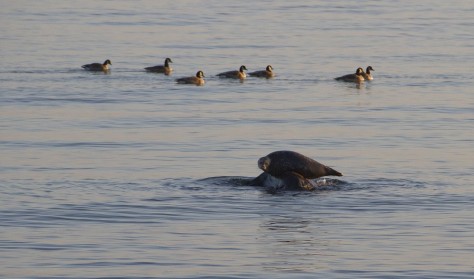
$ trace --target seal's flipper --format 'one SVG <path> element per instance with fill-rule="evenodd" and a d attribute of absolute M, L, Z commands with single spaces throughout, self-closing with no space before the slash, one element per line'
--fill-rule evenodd
<path fill-rule="evenodd" d="M 261 173 L 261 174 L 249 182 L 249 186 L 264 186 L 264 184 L 267 178 L 268 174 L 264 172 Z"/>
<path fill-rule="evenodd" d="M 299 174 L 294 172 L 286 172 L 281 178 L 287 190 L 303 190 L 310 191 L 314 190 L 316 186 L 314 184 L 311 180 L 305 178 Z"/>

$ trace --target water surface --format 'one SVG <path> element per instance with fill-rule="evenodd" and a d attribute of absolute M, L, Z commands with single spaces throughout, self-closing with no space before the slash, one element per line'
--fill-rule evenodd
<path fill-rule="evenodd" d="M 11 278 L 472 278 L 474 249 L 473 130 L 473 4 L 468 1 L 400 1 L 383 3 L 379 1 L 204 1 L 143 1 L 84 1 L 75 4 L 53 1 L 7 1 L 0 12 L 1 59 L 0 80 L 0 237 L 1 277 Z M 274 150 L 295 150 L 345 173 L 317 191 L 268 193 L 265 189 L 247 186 L 245 182 L 259 174 L 256 160 Z M 252 72 L 271 64 L 278 76 L 271 80 L 251 78 L 242 83 L 215 78 L 217 73 L 238 68 L 243 63 Z M 372 65 L 376 79 L 359 87 L 337 82 L 332 78 Z M 177 85 L 174 78 L 193 75 L 200 69 L 207 75 L 205 87 Z M 143 68 L 163 63 L 165 57 L 172 57 L 174 72 L 171 76 L 144 73 Z M 84 72 L 80 65 L 112 59 L 110 74 Z"/>

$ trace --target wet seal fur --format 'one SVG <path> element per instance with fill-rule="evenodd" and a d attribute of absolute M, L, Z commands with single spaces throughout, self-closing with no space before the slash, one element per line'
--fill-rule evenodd
<path fill-rule="evenodd" d="M 343 174 L 312 159 L 294 151 L 276 151 L 258 159 L 258 167 L 265 171 L 249 183 L 256 186 L 272 187 L 278 189 L 301 190 L 314 190 L 317 186 L 317 182 L 310 180 L 326 176 L 341 176 Z"/>

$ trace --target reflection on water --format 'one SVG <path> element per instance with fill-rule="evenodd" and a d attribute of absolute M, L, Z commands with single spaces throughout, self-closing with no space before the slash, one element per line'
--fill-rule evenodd
<path fill-rule="evenodd" d="M 293 214 L 286 216 L 278 216 L 266 217 L 259 228 L 258 240 L 262 242 L 258 247 L 262 249 L 261 253 L 267 255 L 269 261 L 264 264 L 264 269 L 273 272 L 281 271 L 288 272 L 310 272 L 323 270 L 329 267 L 325 261 L 318 261 L 319 258 L 327 258 L 331 252 L 327 247 L 333 244 L 323 237 L 319 237 L 328 233 L 324 228 L 325 219 L 307 218 L 298 217 Z"/>

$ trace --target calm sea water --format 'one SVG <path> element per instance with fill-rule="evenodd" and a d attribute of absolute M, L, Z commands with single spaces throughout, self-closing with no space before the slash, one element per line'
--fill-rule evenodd
<path fill-rule="evenodd" d="M 6 278 L 474 278 L 474 94 L 474 2 L 466 1 L 93 1 L 3 1 L 0 16 L 0 183 L 0 277 Z M 327 179 L 328 185 L 314 192 L 268 192 L 263 189 L 247 186 L 245 182 L 259 174 L 256 160 L 274 150 L 295 150 L 345 173 L 341 178 Z M 271 64 L 278 76 L 270 80 L 250 78 L 243 83 L 218 79 L 214 75 L 243 65 L 253 72 Z M 333 78 L 370 65 L 374 68 L 375 81 L 359 86 L 335 82 Z M 202 87 L 176 85 L 175 77 L 194 75 L 200 69 L 206 73 L 208 83 Z M 143 68 L 163 63 L 165 57 L 172 57 L 175 72 L 170 76 L 144 73 Z M 111 74 L 84 72 L 80 65 L 112 59 Z"/>

